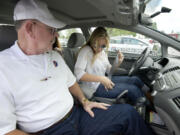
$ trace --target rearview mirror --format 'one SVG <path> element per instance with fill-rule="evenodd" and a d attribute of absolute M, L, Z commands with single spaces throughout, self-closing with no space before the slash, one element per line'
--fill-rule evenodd
<path fill-rule="evenodd" d="M 139 20 L 140 24 L 147 25 L 147 26 L 151 26 L 153 23 L 153 22 L 149 15 L 142 13 L 140 14 L 139 15 Z"/>
<path fill-rule="evenodd" d="M 162 11 L 159 11 L 151 15 L 150 18 L 152 18 L 160 14 L 161 13 L 168 13 L 172 10 L 166 7 L 162 7 L 161 10 Z"/>
<path fill-rule="evenodd" d="M 149 15 L 142 13 L 139 14 L 139 20 L 140 24 L 147 25 L 147 26 L 151 26 L 153 23 L 152 18 L 153 18 L 161 13 L 168 13 L 172 10 L 166 7 L 162 7 L 161 9 L 162 10 L 154 13 L 155 14 Z"/>

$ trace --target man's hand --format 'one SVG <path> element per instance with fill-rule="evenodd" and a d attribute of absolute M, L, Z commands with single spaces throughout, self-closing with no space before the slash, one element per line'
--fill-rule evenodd
<path fill-rule="evenodd" d="M 22 131 L 16 129 L 6 134 L 7 135 L 31 135 L 29 134 L 28 134 Z"/>
<path fill-rule="evenodd" d="M 72 95 L 76 97 L 81 103 L 82 104 L 85 111 L 89 113 L 91 117 L 94 117 L 94 112 L 93 114 L 92 108 L 97 108 L 104 109 L 104 110 L 108 109 L 107 107 L 111 105 L 103 103 L 92 102 L 87 99 L 82 92 L 78 84 L 77 85 L 77 81 L 75 84 L 70 87 L 69 88 L 70 91 Z"/>
<path fill-rule="evenodd" d="M 109 109 L 108 108 L 108 106 L 111 106 L 109 104 L 94 102 L 92 102 L 87 99 L 82 99 L 85 101 L 82 101 L 82 104 L 85 111 L 88 112 L 91 117 L 94 117 L 94 114 L 92 110 L 94 108 L 99 108 L 105 110 Z"/>
<path fill-rule="evenodd" d="M 100 82 L 104 85 L 105 89 L 109 90 L 107 89 L 113 89 L 113 88 L 115 84 L 108 78 L 104 76 L 101 76 Z"/>

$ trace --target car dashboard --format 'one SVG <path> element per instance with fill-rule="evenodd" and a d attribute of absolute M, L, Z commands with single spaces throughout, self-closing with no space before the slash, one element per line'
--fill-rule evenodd
<path fill-rule="evenodd" d="M 177 90 L 175 89 L 180 88 L 180 62 L 178 60 L 174 59 L 173 59 L 164 58 L 162 59 L 158 62 L 160 64 L 162 68 L 160 72 L 156 74 L 154 85 L 153 89 L 157 91 L 166 91 Z"/>
<path fill-rule="evenodd" d="M 155 63 L 161 67 L 161 68 L 158 73 L 156 73 L 154 81 L 152 83 L 153 87 L 153 91 L 152 94 L 154 98 L 153 102 L 156 110 L 160 116 L 161 118 L 165 123 L 171 133 L 180 134 L 180 65 L 180 60 L 176 58 L 163 58 Z"/>

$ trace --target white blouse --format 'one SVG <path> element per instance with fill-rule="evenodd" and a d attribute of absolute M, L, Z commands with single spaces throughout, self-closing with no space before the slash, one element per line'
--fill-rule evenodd
<path fill-rule="evenodd" d="M 99 53 L 93 64 L 92 63 L 93 55 L 93 51 L 90 46 L 85 46 L 85 47 L 81 49 L 78 55 L 78 57 L 75 65 L 74 72 L 77 79 L 79 81 L 84 74 L 86 73 L 94 75 L 103 76 L 105 76 L 105 73 L 109 73 L 109 72 L 111 68 L 111 64 L 109 62 L 108 57 L 104 50 Z M 91 98 L 93 94 L 99 86 L 100 82 L 85 82 L 83 81 L 79 83 L 81 88 L 84 92 L 87 97 L 87 98 Z"/>

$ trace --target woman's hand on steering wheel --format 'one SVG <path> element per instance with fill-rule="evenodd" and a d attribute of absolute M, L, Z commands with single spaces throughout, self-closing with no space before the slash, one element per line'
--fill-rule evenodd
<path fill-rule="evenodd" d="M 124 56 L 119 50 L 118 53 L 118 63 L 119 65 L 123 62 L 124 58 Z"/>

